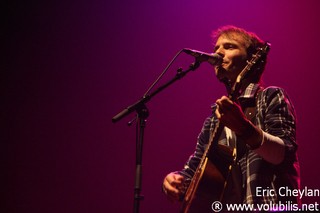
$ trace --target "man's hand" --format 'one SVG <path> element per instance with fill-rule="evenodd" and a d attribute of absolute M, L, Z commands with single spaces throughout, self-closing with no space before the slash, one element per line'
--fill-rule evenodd
<path fill-rule="evenodd" d="M 240 106 L 232 101 L 227 97 L 226 96 L 222 96 L 221 98 L 216 101 L 217 107 L 215 113 L 220 122 L 225 126 L 226 126 L 235 132 L 236 134 L 241 135 L 245 132 L 250 122 L 245 116 Z"/>
<path fill-rule="evenodd" d="M 184 178 L 183 176 L 174 172 L 170 173 L 165 177 L 165 178 L 163 182 L 163 191 L 171 201 L 178 201 L 181 193 L 179 189 L 180 187 L 181 189 Z"/>

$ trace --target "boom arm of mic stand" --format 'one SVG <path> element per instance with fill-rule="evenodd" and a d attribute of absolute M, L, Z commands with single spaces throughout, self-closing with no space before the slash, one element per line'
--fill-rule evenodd
<path fill-rule="evenodd" d="M 180 79 L 185 76 L 188 72 L 196 69 L 200 66 L 200 62 L 196 62 L 190 65 L 188 69 L 184 71 L 180 68 L 179 68 L 175 77 L 157 89 L 152 93 L 150 95 L 146 95 L 141 99 L 135 103 L 129 106 L 125 109 L 112 118 L 113 123 L 114 122 L 118 121 L 133 111 L 136 111 L 138 116 L 138 120 L 136 140 L 136 170 L 135 177 L 134 198 L 134 213 L 139 213 L 140 200 L 144 199 L 140 194 L 142 182 L 141 180 L 142 174 L 142 155 L 144 135 L 144 131 L 146 123 L 146 119 L 149 115 L 148 110 L 145 105 L 151 98 L 164 89 L 175 82 L 176 80 Z"/>
<path fill-rule="evenodd" d="M 114 123 L 120 120 L 124 117 L 130 114 L 131 112 L 136 111 L 143 106 L 149 101 L 151 100 L 151 98 L 172 84 L 176 81 L 184 77 L 188 72 L 196 70 L 200 65 L 200 62 L 196 61 L 196 62 L 191 64 L 187 70 L 183 71 L 183 70 L 179 68 L 176 75 L 173 79 L 169 80 L 168 82 L 161 86 L 149 95 L 147 95 L 141 98 L 140 100 L 133 104 L 129 106 L 120 112 L 112 118 L 112 122 Z"/>

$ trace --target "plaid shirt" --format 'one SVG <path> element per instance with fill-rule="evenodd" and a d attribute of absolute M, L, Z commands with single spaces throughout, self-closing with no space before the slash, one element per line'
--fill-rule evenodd
<path fill-rule="evenodd" d="M 240 187 L 241 202 L 251 204 L 266 204 L 282 202 L 291 200 L 294 203 L 299 203 L 298 197 L 282 197 L 274 194 L 261 196 L 256 192 L 257 187 L 261 187 L 260 189 L 274 190 L 277 194 L 280 187 L 287 187 L 290 189 L 299 189 L 300 185 L 300 180 L 299 175 L 300 170 L 296 150 L 297 150 L 296 135 L 296 124 L 294 108 L 287 95 L 283 89 L 276 87 L 270 87 L 263 89 L 257 84 L 250 84 L 238 99 L 243 109 L 255 105 L 256 109 L 256 114 L 252 122 L 264 131 L 283 140 L 285 145 L 285 156 L 283 161 L 279 165 L 274 165 L 266 161 L 247 146 L 233 133 L 237 146 L 237 156 L 236 163 L 239 167 L 241 172 L 237 180 L 241 180 Z M 189 159 L 185 165 L 183 170 L 178 172 L 185 177 L 187 185 L 189 183 L 198 165 L 208 142 L 210 135 L 210 129 L 215 126 L 218 121 L 214 113 L 205 120 L 203 127 L 199 135 L 195 152 Z M 224 134 L 220 138 L 218 143 L 221 143 L 229 145 L 230 139 Z M 223 196 L 233 196 L 226 192 Z M 214 104 L 213 113 L 217 107 Z M 242 151 L 240 151 L 241 143 L 242 145 Z"/>

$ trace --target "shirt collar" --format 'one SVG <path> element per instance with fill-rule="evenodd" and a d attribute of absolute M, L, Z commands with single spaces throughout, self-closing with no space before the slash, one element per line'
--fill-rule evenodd
<path fill-rule="evenodd" d="M 239 99 L 246 98 L 254 98 L 257 91 L 260 87 L 260 85 L 255 83 L 250 83 L 242 93 L 239 97 Z"/>
<path fill-rule="evenodd" d="M 246 88 L 241 94 L 238 98 L 238 99 L 242 106 L 247 107 L 245 106 L 250 106 L 254 104 L 255 104 L 255 96 L 257 92 L 258 92 L 260 88 L 261 90 L 261 86 L 259 84 L 255 83 L 250 83 Z M 215 109 L 216 105 L 216 103 L 215 103 L 211 105 L 212 110 L 213 109 Z"/>
<path fill-rule="evenodd" d="M 255 100 L 256 93 L 257 93 L 260 88 L 260 85 L 256 83 L 250 83 L 246 88 L 241 94 L 238 98 L 239 102 L 245 105 L 250 104 L 248 105 L 254 104 Z"/>

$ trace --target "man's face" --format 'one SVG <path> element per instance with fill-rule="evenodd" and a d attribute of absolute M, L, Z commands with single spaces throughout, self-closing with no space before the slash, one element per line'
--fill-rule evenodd
<path fill-rule="evenodd" d="M 219 80 L 226 78 L 233 83 L 235 82 L 236 78 L 246 65 L 247 55 L 246 46 L 245 48 L 244 39 L 239 35 L 234 33 L 229 35 L 221 35 L 218 39 L 214 48 L 214 51 L 223 57 L 223 63 L 219 66 L 215 67 L 215 73 Z"/>

